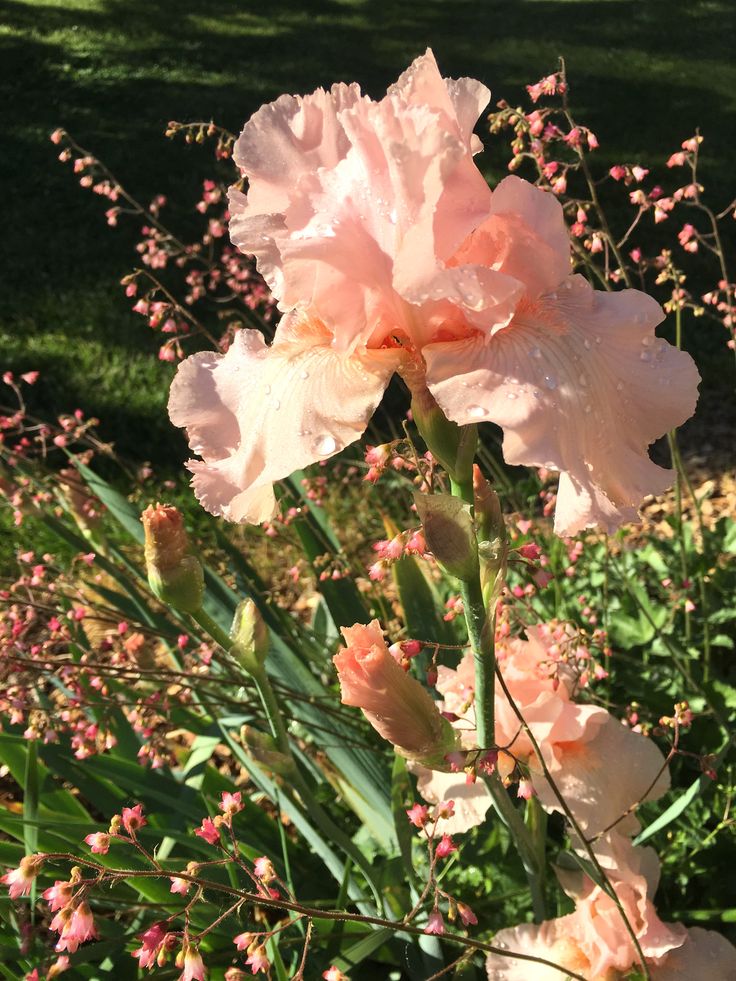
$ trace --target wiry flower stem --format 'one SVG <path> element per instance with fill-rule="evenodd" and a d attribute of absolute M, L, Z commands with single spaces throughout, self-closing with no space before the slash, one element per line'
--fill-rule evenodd
<path fill-rule="evenodd" d="M 349 912 L 339 909 L 328 909 L 305 906 L 295 901 L 280 897 L 276 899 L 257 893 L 253 893 L 219 881 L 205 879 L 183 870 L 176 873 L 177 877 L 194 884 L 204 890 L 213 890 L 247 903 L 266 908 L 293 912 L 311 920 L 324 920 L 336 922 L 351 922 L 375 926 L 418 937 L 426 937 L 424 929 L 407 923 L 389 920 L 381 917 Z M 561 978 L 587 981 L 583 976 L 552 961 L 534 955 L 508 950 L 480 940 L 460 934 L 445 932 L 442 936 L 443 941 L 459 944 L 467 948 L 542 965 L 559 971 Z M 67 861 L 96 871 L 101 878 L 125 880 L 139 878 L 171 877 L 172 870 L 111 869 L 91 860 L 67 853 L 45 853 L 44 861 Z"/>
<path fill-rule="evenodd" d="M 475 670 L 475 702 L 476 724 L 478 745 L 482 749 L 491 749 L 495 744 L 495 720 L 494 716 L 495 700 L 495 667 L 494 632 L 493 623 L 485 608 L 479 576 L 477 574 L 472 581 L 463 582 L 460 589 L 463 602 L 465 617 Z"/>

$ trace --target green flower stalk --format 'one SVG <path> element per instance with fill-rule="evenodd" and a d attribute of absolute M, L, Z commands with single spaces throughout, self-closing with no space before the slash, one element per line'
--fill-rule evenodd
<path fill-rule="evenodd" d="M 472 465 L 477 443 L 477 429 L 474 425 L 461 427 L 447 418 L 426 386 L 426 382 L 423 374 L 418 378 L 418 373 L 405 370 L 402 375 L 412 393 L 411 409 L 414 421 L 422 437 L 435 458 L 439 461 L 454 482 L 461 483 L 467 481 Z"/>

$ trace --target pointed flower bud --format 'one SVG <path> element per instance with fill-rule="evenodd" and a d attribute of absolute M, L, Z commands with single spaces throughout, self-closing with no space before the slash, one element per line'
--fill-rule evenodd
<path fill-rule="evenodd" d="M 149 586 L 156 597 L 164 603 L 184 612 L 194 613 L 201 607 L 204 589 L 203 571 L 200 562 L 190 551 L 188 537 L 184 528 L 182 515 L 176 507 L 157 504 L 146 508 L 141 517 L 145 535 L 145 557 Z"/>
<path fill-rule="evenodd" d="M 249 674 L 256 674 L 262 670 L 270 646 L 268 629 L 258 608 L 253 600 L 249 598 L 240 603 L 237 607 L 230 633 L 233 643 L 230 653 L 239 661 Z"/>
<path fill-rule="evenodd" d="M 431 768 L 447 769 L 446 756 L 457 748 L 457 736 L 451 726 L 442 716 L 430 695 L 415 678 L 403 671 L 389 651 L 377 620 L 367 625 L 358 624 L 341 630 L 347 646 L 333 658 L 339 678 L 343 703 L 361 708 L 366 718 L 384 739 L 392 743 L 397 753 Z"/>
<path fill-rule="evenodd" d="M 427 546 L 443 569 L 451 575 L 460 580 L 468 580 L 478 573 L 478 552 L 474 525 L 470 506 L 452 495 L 442 494 L 423 495 L 416 493 L 415 500 L 417 511 L 422 521 Z"/>

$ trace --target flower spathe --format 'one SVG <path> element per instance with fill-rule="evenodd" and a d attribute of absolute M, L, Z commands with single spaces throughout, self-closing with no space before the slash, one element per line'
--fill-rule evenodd
<path fill-rule="evenodd" d="M 341 630 L 347 647 L 332 658 L 338 673 L 343 704 L 359 707 L 372 726 L 403 756 L 442 768 L 446 766 L 445 757 L 457 747 L 455 733 L 440 713 L 436 703 L 418 681 L 402 669 L 387 648 L 379 622 L 374 620 L 368 625 L 357 624 Z"/>
<path fill-rule="evenodd" d="M 284 96 L 256 112 L 235 145 L 235 159 L 249 182 L 247 195 L 235 187 L 230 193 L 231 237 L 240 250 L 253 255 L 285 314 L 270 348 L 256 331 L 242 330 L 226 354 L 195 354 L 180 365 L 169 400 L 172 422 L 188 430 L 191 447 L 202 459 L 189 462 L 196 494 L 207 510 L 237 521 L 258 522 L 274 515 L 273 482 L 309 463 L 329 457 L 361 435 L 394 370 L 414 366 L 449 419 L 462 425 L 488 420 L 504 427 L 504 452 L 509 463 L 553 467 L 561 472 L 555 530 L 568 535 L 596 523 L 610 530 L 634 516 L 642 496 L 663 490 L 670 476 L 648 460 L 647 445 L 692 414 L 699 377 L 691 359 L 653 334 L 663 315 L 656 301 L 635 290 L 595 292 L 581 276 L 570 276 L 569 241 L 561 207 L 551 195 L 511 175 L 491 192 L 472 159 L 481 145 L 471 131 L 490 94 L 479 81 L 442 79 L 431 51 L 416 60 L 379 103 L 363 97 L 357 86 L 337 85 L 304 97 Z"/>

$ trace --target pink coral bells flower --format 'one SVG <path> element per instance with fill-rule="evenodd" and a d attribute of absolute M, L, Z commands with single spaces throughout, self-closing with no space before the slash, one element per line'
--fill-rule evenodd
<path fill-rule="evenodd" d="M 194 834 L 202 838 L 210 844 L 213 845 L 219 842 L 220 838 L 219 830 L 211 818 L 207 817 L 203 821 L 200 827 L 194 830 Z"/>
<path fill-rule="evenodd" d="M 267 956 L 265 947 L 262 945 L 256 945 L 249 953 L 245 963 L 251 968 L 252 975 L 254 975 L 260 972 L 267 972 L 271 966 Z"/>
<path fill-rule="evenodd" d="M 263 856 L 254 860 L 254 873 L 258 878 L 267 883 L 276 878 L 276 874 L 271 860 L 267 857 Z"/>
<path fill-rule="evenodd" d="M 8 886 L 10 899 L 15 899 L 29 894 L 33 883 L 38 874 L 44 859 L 44 855 L 39 853 L 26 856 L 22 859 L 18 868 L 6 873 L 0 878 L 0 882 Z"/>
<path fill-rule="evenodd" d="M 524 800 L 530 800 L 534 795 L 534 788 L 531 780 L 523 778 L 519 780 L 519 782 L 516 796 Z"/>
<path fill-rule="evenodd" d="M 415 61 L 379 103 L 362 96 L 357 86 L 337 85 L 304 97 L 284 96 L 255 112 L 235 144 L 234 157 L 248 181 L 248 194 L 230 190 L 230 237 L 243 252 L 252 254 L 285 315 L 269 348 L 258 331 L 240 330 L 226 354 L 198 353 L 181 363 L 172 387 L 168 411 L 174 424 L 186 428 L 193 451 L 203 459 L 190 461 L 195 493 L 207 510 L 236 521 L 263 522 L 276 512 L 272 483 L 306 464 L 328 458 L 362 434 L 394 370 L 409 371 L 427 386 L 446 415 L 460 426 L 490 420 L 505 429 L 504 452 L 507 462 L 561 471 L 555 527 L 563 535 L 597 524 L 609 530 L 632 518 L 643 496 L 663 490 L 671 476 L 648 460 L 647 445 L 693 413 L 698 376 L 691 358 L 653 335 L 664 314 L 656 301 L 637 291 L 595 292 L 582 276 L 570 276 L 570 244 L 561 206 L 554 196 L 512 175 L 491 192 L 472 158 L 482 146 L 471 130 L 491 95 L 479 81 L 443 79 L 430 51 Z"/>
<path fill-rule="evenodd" d="M 79 945 L 98 936 L 94 924 L 93 915 L 88 904 L 84 902 L 71 911 L 68 907 L 60 911 L 51 923 L 50 928 L 60 933 L 60 938 L 55 948 L 57 952 L 67 951 L 74 954 Z"/>
<path fill-rule="evenodd" d="M 443 859 L 458 850 L 451 837 L 447 834 L 443 834 L 436 847 L 436 855 Z"/>
<path fill-rule="evenodd" d="M 51 911 L 55 912 L 68 905 L 72 897 L 74 885 L 71 881 L 56 880 L 53 886 L 46 889 L 42 894 L 43 898 L 48 902 Z"/>
<path fill-rule="evenodd" d="M 163 924 L 158 923 L 154 923 L 143 933 L 138 937 L 142 942 L 142 946 L 136 950 L 132 952 L 132 956 L 139 960 L 139 967 L 144 968 L 151 968 L 155 966 L 157 956 L 163 944 L 167 934 Z"/>
<path fill-rule="evenodd" d="M 184 952 L 183 963 L 183 970 L 178 981 L 204 981 L 206 974 L 204 964 L 201 956 L 198 950 L 192 946 L 187 946 Z"/>
<path fill-rule="evenodd" d="M 425 805 L 415 803 L 406 813 L 410 823 L 416 827 L 421 828 L 425 826 L 429 819 L 429 808 Z"/>
<path fill-rule="evenodd" d="M 239 812 L 243 809 L 242 796 L 240 792 L 230 793 L 232 792 L 223 792 L 220 805 L 219 806 L 228 822 L 231 820 L 233 815 Z"/>
<path fill-rule="evenodd" d="M 143 808 L 140 803 L 131 808 L 123 808 L 122 813 L 122 825 L 129 834 L 133 834 L 147 824 L 147 822 L 143 815 Z"/>
<path fill-rule="evenodd" d="M 440 935 L 445 932 L 445 926 L 443 917 L 439 909 L 435 908 L 430 914 L 424 930 L 424 933 Z"/>
<path fill-rule="evenodd" d="M 85 837 L 84 841 L 90 848 L 93 853 L 100 854 L 108 854 L 110 843 L 110 834 L 99 832 L 89 834 Z"/>
<path fill-rule="evenodd" d="M 347 647 L 333 657 L 340 683 L 343 704 L 359 707 L 373 727 L 403 756 L 443 767 L 446 755 L 455 749 L 455 735 L 450 725 L 441 715 L 434 700 L 415 678 L 403 671 L 388 649 L 378 620 L 366 625 L 357 624 L 341 630 Z"/>
<path fill-rule="evenodd" d="M 471 908 L 466 904 L 462 902 L 457 902 L 457 910 L 462 922 L 466 926 L 473 925 L 477 925 L 478 922 L 477 917 Z"/>
<path fill-rule="evenodd" d="M 349 978 L 334 965 L 328 968 L 327 970 L 322 973 L 322 978 L 326 981 L 349 981 Z"/>

